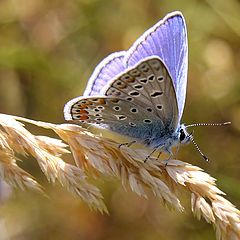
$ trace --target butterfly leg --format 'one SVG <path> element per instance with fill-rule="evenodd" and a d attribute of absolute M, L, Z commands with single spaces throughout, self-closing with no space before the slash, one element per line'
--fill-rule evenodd
<path fill-rule="evenodd" d="M 144 162 L 145 164 L 146 162 L 151 156 L 152 154 L 153 156 L 154 152 L 158 149 L 156 148 L 154 149 L 153 150 L 145 159 Z"/>
<path fill-rule="evenodd" d="M 159 153 L 157 157 L 159 159 L 162 153 L 162 151 L 159 151 Z"/>
<path fill-rule="evenodd" d="M 177 145 L 177 148 L 175 152 L 174 151 L 174 155 L 172 152 L 172 156 L 170 156 L 176 158 L 180 148 L 180 145 Z"/>
<path fill-rule="evenodd" d="M 167 150 L 166 148 L 166 151 L 169 155 L 168 159 L 166 159 L 165 167 L 167 167 L 168 163 L 168 160 L 172 159 L 173 155 L 174 155 L 172 151 L 171 149 L 170 151 L 169 147 Z"/>
<path fill-rule="evenodd" d="M 145 163 L 151 156 L 152 155 L 156 152 L 155 151 L 159 150 L 159 153 L 157 159 L 159 158 L 163 151 L 160 150 L 164 147 L 163 146 L 159 146 L 159 147 L 154 148 L 152 152 L 148 155 L 144 161 Z"/>
<path fill-rule="evenodd" d="M 121 146 L 125 146 L 129 147 L 133 144 L 137 142 L 135 140 L 128 143 L 125 143 L 119 144 L 119 148 L 123 147 Z"/>

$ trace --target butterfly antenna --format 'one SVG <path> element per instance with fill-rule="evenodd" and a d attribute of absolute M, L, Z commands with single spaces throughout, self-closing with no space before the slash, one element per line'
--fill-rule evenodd
<path fill-rule="evenodd" d="M 232 123 L 230 122 L 225 122 L 223 123 L 198 123 L 187 125 L 186 128 L 200 126 L 222 126 L 229 125 Z"/>
<path fill-rule="evenodd" d="M 207 156 L 203 154 L 203 153 L 200 149 L 198 145 L 195 141 L 193 137 L 192 132 L 190 135 L 190 139 L 198 151 L 205 161 L 209 162 L 209 160 Z"/>
<path fill-rule="evenodd" d="M 229 125 L 232 123 L 230 122 L 225 122 L 223 123 L 199 123 L 191 124 L 184 127 L 188 128 L 191 127 L 206 126 L 222 126 Z M 192 134 L 193 132 L 190 134 L 188 135 L 190 135 L 190 139 L 198 151 L 204 159 L 205 161 L 209 161 L 208 157 L 207 156 L 203 154 L 198 145 L 195 141 Z"/>

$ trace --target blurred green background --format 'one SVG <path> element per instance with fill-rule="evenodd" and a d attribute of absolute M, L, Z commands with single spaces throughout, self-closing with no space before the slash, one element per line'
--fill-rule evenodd
<path fill-rule="evenodd" d="M 178 158 L 201 167 L 218 180 L 218 186 L 227 194 L 227 198 L 239 208 L 240 204 L 240 167 L 239 163 L 240 147 L 240 70 L 240 2 L 236 0 L 168 0 L 134 0 L 128 1 L 110 0 L 0 0 L 0 112 L 10 114 L 24 116 L 32 119 L 60 123 L 64 122 L 62 109 L 65 103 L 72 98 L 82 94 L 91 73 L 99 61 L 112 52 L 127 49 L 141 34 L 169 12 L 176 10 L 182 11 L 187 23 L 189 42 L 189 71 L 187 97 L 183 120 L 187 123 L 232 121 L 232 125 L 228 127 L 197 128 L 194 133 L 195 139 L 203 151 L 211 159 L 210 163 L 205 163 L 192 145 L 181 148 Z M 111 215 L 106 216 L 90 211 L 86 205 L 59 186 L 50 186 L 32 158 L 21 163 L 25 170 L 32 173 L 46 189 L 49 199 L 32 192 L 13 191 L 7 198 L 7 192 L 2 190 L 0 210 L 0 240 L 37 239 L 132 240 L 150 240 L 215 239 L 214 229 L 204 221 L 198 221 L 192 215 L 190 209 L 189 193 L 184 193 L 182 197 L 186 212 L 182 214 L 164 208 L 159 200 L 152 197 L 147 201 L 130 192 L 125 192 L 117 180 L 98 181 Z M 40 129 L 36 129 L 35 134 L 47 134 Z"/>

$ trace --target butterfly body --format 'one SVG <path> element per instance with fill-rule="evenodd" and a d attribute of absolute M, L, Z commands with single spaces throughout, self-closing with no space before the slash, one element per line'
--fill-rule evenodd
<path fill-rule="evenodd" d="M 180 12 L 173 12 L 160 21 L 139 38 L 128 51 L 119 52 L 112 54 L 103 60 L 95 70 L 90 79 L 84 94 L 84 96 L 78 97 L 68 102 L 65 106 L 64 111 L 65 119 L 93 125 L 108 129 L 136 140 L 154 149 L 162 150 L 171 154 L 172 147 L 180 143 L 186 143 L 190 141 L 191 135 L 188 134 L 184 125 L 180 123 L 185 100 L 187 77 L 187 36 L 184 18 Z"/>

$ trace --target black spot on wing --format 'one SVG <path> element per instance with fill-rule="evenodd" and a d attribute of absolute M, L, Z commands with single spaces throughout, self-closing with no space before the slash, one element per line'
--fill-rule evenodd
<path fill-rule="evenodd" d="M 154 98 L 157 97 L 161 96 L 163 93 L 162 91 L 156 91 L 150 94 L 150 96 Z"/>

